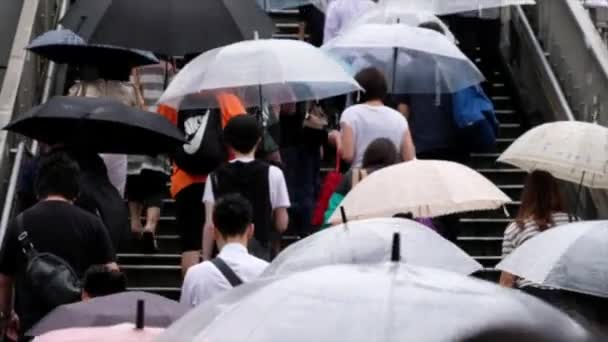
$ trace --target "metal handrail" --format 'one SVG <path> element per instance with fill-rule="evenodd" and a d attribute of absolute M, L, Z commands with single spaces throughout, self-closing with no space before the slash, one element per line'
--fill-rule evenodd
<path fill-rule="evenodd" d="M 549 82 L 548 86 L 556 99 L 557 99 L 556 104 L 559 107 L 553 109 L 561 112 L 565 116 L 566 120 L 575 120 L 574 115 L 561 86 L 539 42 L 538 41 L 530 23 L 521 6 L 517 6 L 515 9 L 515 13 L 522 24 L 530 43 L 533 47 L 534 52 L 533 56 L 537 61 L 541 69 L 541 71 Z"/>
<path fill-rule="evenodd" d="M 25 56 L 26 54 L 25 47 L 31 39 L 34 24 L 40 3 L 39 0 L 25 0 L 22 11 L 22 15 L 17 28 L 17 34 L 12 49 L 12 56 L 16 56 L 20 61 L 13 71 L 20 74 L 18 79 L 12 81 L 17 83 L 8 82 L 6 78 L 2 90 L 8 87 L 12 93 L 12 102 L 4 108 L 4 112 L 0 112 L 2 119 L 7 123 L 16 111 L 14 107 L 20 83 L 20 75 L 24 72 Z M 9 222 L 12 216 L 17 187 L 21 170 L 22 162 L 26 152 L 26 146 L 24 141 L 20 141 L 18 145 L 12 167 L 0 220 L 0 244 L 4 239 Z M 44 87 L 41 99 L 41 103 L 45 102 L 50 98 L 52 86 L 56 75 L 56 67 L 55 63 L 50 62 L 46 71 Z M 70 0 L 61 0 L 61 2 L 56 20 L 55 27 L 60 27 L 58 24 L 59 20 L 67 11 L 70 4 Z M 0 140 L 0 152 L 6 150 L 6 132 L 0 132 L 3 136 Z M 32 144 L 32 150 L 37 151 L 38 147 L 37 141 Z"/>

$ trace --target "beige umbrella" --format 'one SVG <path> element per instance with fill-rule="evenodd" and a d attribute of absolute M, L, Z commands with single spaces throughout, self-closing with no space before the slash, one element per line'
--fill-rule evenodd
<path fill-rule="evenodd" d="M 344 209 L 348 220 L 354 220 L 383 217 L 391 217 L 396 214 L 405 213 L 411 213 L 416 217 L 433 217 L 469 211 L 496 209 L 511 201 L 508 196 L 482 175 L 464 165 L 446 161 L 422 160 L 416 160 L 399 164 L 376 171 L 366 178 L 348 193 L 341 205 Z M 339 211 L 331 217 L 330 222 L 334 224 L 342 222 Z"/>
<path fill-rule="evenodd" d="M 79 342 L 102 341 L 127 342 L 152 342 L 165 330 L 161 328 L 150 328 L 138 329 L 132 324 L 124 324 L 107 327 L 73 328 L 57 330 L 49 332 L 34 339 L 35 342 Z"/>
<path fill-rule="evenodd" d="M 527 132 L 515 141 L 500 157 L 498 161 L 513 165 L 526 171 L 541 170 L 547 171 L 557 178 L 594 188 L 608 189 L 608 129 L 597 124 L 584 122 L 570 121 L 561 121 L 541 125 Z"/>

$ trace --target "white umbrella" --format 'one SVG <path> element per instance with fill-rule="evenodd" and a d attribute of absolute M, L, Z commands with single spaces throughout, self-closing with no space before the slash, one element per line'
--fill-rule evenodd
<path fill-rule="evenodd" d="M 387 6 L 379 5 L 373 9 L 365 13 L 358 19 L 348 27 L 353 27 L 365 24 L 390 24 L 399 23 L 416 27 L 422 23 L 431 22 L 438 24 L 444 31 L 449 40 L 453 43 L 457 42 L 456 38 L 449 28 L 441 19 L 429 12 L 419 11 L 412 11 L 405 8 L 402 9 L 398 8 L 387 8 Z"/>
<path fill-rule="evenodd" d="M 608 221 L 590 221 L 565 225 L 550 229 L 524 243 L 495 267 L 536 283 L 552 287 L 601 297 L 608 298 Z"/>
<path fill-rule="evenodd" d="M 183 68 L 174 79 L 159 101 L 176 106 L 188 95 L 202 94 L 199 96 L 188 96 L 188 105 L 212 107 L 217 105 L 212 96 L 203 96 L 215 92 L 230 91 L 238 94 L 245 106 L 259 106 L 263 100 L 271 104 L 277 104 L 321 99 L 352 92 L 360 89 L 357 83 L 344 69 L 339 63 L 314 46 L 300 41 L 271 39 L 240 42 L 209 51 L 197 57 Z"/>
<path fill-rule="evenodd" d="M 439 15 L 443 15 L 471 11 L 478 11 L 484 9 L 502 7 L 514 5 L 531 5 L 537 3 L 533 0 L 381 0 L 381 3 L 385 5 L 390 9 L 406 9 L 409 11 L 424 11 Z"/>
<path fill-rule="evenodd" d="M 482 269 L 482 266 L 458 247 L 427 227 L 410 220 L 391 218 L 384 218 L 350 222 L 346 225 L 326 229 L 310 236 L 290 246 L 278 255 L 264 273 L 265 276 L 281 275 L 325 265 L 338 264 L 371 264 L 391 260 L 391 242 L 395 233 L 400 233 L 401 261 L 409 265 L 432 267 L 467 275 L 471 274 Z"/>
<path fill-rule="evenodd" d="M 461 164 L 445 161 L 421 160 L 416 160 L 402 163 L 382 169 L 371 174 L 349 192 L 341 204 L 349 220 L 354 220 L 378 217 L 389 217 L 402 213 L 411 213 L 416 217 L 433 217 L 469 211 L 496 209 L 511 201 L 508 197 L 489 180 L 477 172 Z M 329 219 L 333 223 L 341 222 L 340 213 L 336 213 Z"/>
<path fill-rule="evenodd" d="M 443 342 L 457 341 L 483 331 L 500 328 L 524 331 L 530 336 L 543 335 L 546 341 L 582 341 L 588 333 L 564 314 L 534 298 L 514 290 L 504 289 L 491 283 L 438 270 L 389 263 L 372 265 L 342 265 L 326 266 L 292 274 L 283 278 L 267 278 L 243 285 L 193 310 L 158 337 L 158 342 L 191 341 L 269 342 L 278 341 L 300 342 L 371 341 L 410 341 Z"/>
<path fill-rule="evenodd" d="M 383 71 L 388 78 L 390 93 L 423 93 L 427 94 L 446 93 L 453 93 L 465 88 L 478 84 L 484 81 L 483 75 L 473 63 L 461 52 L 459 48 L 444 35 L 435 31 L 396 23 L 397 24 L 365 24 L 352 27 L 323 45 L 322 49 L 340 58 L 350 65 L 355 72 L 365 67 L 372 66 L 376 67 Z"/>
<path fill-rule="evenodd" d="M 541 170 L 547 171 L 557 178 L 594 188 L 608 189 L 608 128 L 596 124 L 572 121 L 562 121 L 545 124 L 532 129 L 519 138 L 499 157 L 498 161 L 513 165 L 526 171 Z"/>

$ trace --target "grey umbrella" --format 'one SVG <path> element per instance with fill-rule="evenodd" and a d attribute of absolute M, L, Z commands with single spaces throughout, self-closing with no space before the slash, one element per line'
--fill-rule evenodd
<path fill-rule="evenodd" d="M 113 295 L 95 298 L 89 301 L 60 306 L 46 316 L 25 334 L 29 336 L 38 336 L 50 331 L 69 328 L 106 326 L 135 321 L 139 301 L 143 300 L 146 308 L 145 319 L 146 326 L 155 327 L 167 327 L 186 313 L 189 308 L 174 301 L 158 295 L 144 292 L 126 292 Z"/>
<path fill-rule="evenodd" d="M 159 63 L 159 61 L 151 52 L 109 45 L 89 44 L 81 37 L 72 31 L 63 29 L 65 30 L 55 30 L 49 31 L 35 38 L 26 48 L 31 51 L 41 56 L 58 63 L 81 65 L 105 66 L 109 65 L 116 66 L 123 66 L 129 69 L 139 66 Z"/>
<path fill-rule="evenodd" d="M 151 51 L 167 56 L 184 55 L 203 52 L 214 48 L 244 40 L 253 39 L 255 31 L 262 38 L 270 38 L 274 30 L 274 24 L 265 12 L 252 0 L 127 0 L 78 0 L 70 9 L 63 19 L 61 23 L 91 43 L 98 44 L 108 44 Z"/>
<path fill-rule="evenodd" d="M 585 341 L 589 334 L 566 315 L 534 298 L 515 291 L 501 288 L 491 283 L 437 270 L 411 266 L 396 262 L 367 265 L 336 265 L 320 267 L 282 277 L 261 279 L 241 286 L 198 307 L 176 322 L 158 338 L 158 342 L 188 341 L 192 342 L 213 341 L 281 342 L 368 341 L 408 341 L 443 342 L 464 341 L 481 333 L 503 327 L 511 331 L 527 331 L 548 341 Z"/>

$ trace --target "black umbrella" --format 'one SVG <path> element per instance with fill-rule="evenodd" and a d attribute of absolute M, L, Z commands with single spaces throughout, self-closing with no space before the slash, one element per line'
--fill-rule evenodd
<path fill-rule="evenodd" d="M 70 9 L 62 21 L 63 25 L 82 37 L 90 43 L 99 44 L 108 44 L 151 51 L 167 56 L 173 56 L 204 52 L 211 49 L 243 40 L 253 39 L 256 31 L 261 38 L 269 38 L 274 30 L 274 24 L 265 12 L 252 0 L 78 0 Z"/>
<path fill-rule="evenodd" d="M 45 104 L 37 107 L 22 115 L 5 127 L 5 129 L 50 144 L 60 144 L 96 152 L 134 154 L 155 154 L 174 151 L 177 146 L 185 142 L 183 135 L 172 123 L 159 114 L 152 113 L 133 108 L 107 98 L 65 97 L 54 97 Z"/>
<path fill-rule="evenodd" d="M 145 323 L 148 326 L 165 328 L 181 317 L 188 311 L 189 307 L 174 301 L 158 295 L 144 292 L 124 292 L 118 294 L 94 298 L 88 301 L 60 306 L 51 312 L 26 333 L 27 336 L 38 336 L 50 331 L 69 328 L 109 326 L 134 321 L 136 311 L 135 308 L 141 306 L 137 303 L 143 300 L 146 306 Z"/>
<path fill-rule="evenodd" d="M 54 30 L 49 31 L 34 39 L 26 48 L 31 51 L 41 56 L 60 64 L 92 65 L 97 66 L 122 66 L 129 69 L 140 66 L 159 63 L 159 60 L 151 53 L 146 51 L 130 49 L 108 45 L 101 45 L 89 44 L 82 38 L 70 30 Z"/>

